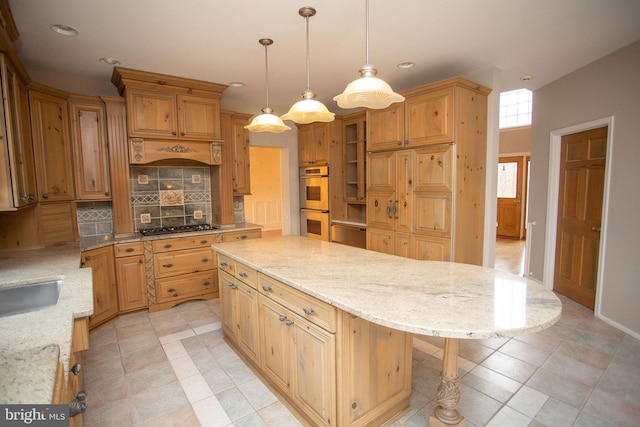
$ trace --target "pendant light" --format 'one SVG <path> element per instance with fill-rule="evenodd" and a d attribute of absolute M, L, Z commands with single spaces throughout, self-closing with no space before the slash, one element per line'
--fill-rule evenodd
<path fill-rule="evenodd" d="M 267 47 L 273 43 L 272 39 L 265 38 L 259 40 L 259 43 L 265 47 L 265 75 L 266 97 L 266 107 L 261 110 L 262 114 L 254 117 L 250 124 L 243 127 L 251 132 L 264 132 L 281 133 L 291 129 L 289 126 L 285 125 L 279 117 L 273 114 L 273 110 L 269 106 L 269 91 L 268 66 Z"/>
<path fill-rule="evenodd" d="M 361 76 L 349 84 L 346 88 L 343 93 L 338 95 L 333 98 L 337 103 L 339 107 L 347 109 L 359 107 L 363 107 L 371 109 L 380 109 L 385 108 L 394 103 L 404 101 L 404 97 L 394 92 L 386 82 L 376 77 L 377 73 L 377 69 L 369 62 L 369 0 L 366 0 L 366 62 L 357 73 Z"/>
<path fill-rule="evenodd" d="M 307 81 L 307 87 L 301 96 L 303 99 L 294 104 L 286 114 L 280 117 L 283 120 L 290 120 L 299 124 L 306 124 L 314 122 L 330 122 L 334 120 L 335 114 L 330 112 L 325 105 L 315 99 L 315 94 L 310 89 L 309 52 L 309 18 L 316 14 L 316 10 L 311 7 L 304 7 L 299 10 L 299 15 L 305 18 L 306 22 L 306 59 Z"/>

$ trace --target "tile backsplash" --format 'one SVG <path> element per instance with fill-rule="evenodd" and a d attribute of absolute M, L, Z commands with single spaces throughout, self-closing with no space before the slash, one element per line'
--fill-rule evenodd
<path fill-rule="evenodd" d="M 111 202 L 78 202 L 77 207 L 78 230 L 81 237 L 88 237 L 101 236 L 113 233 L 113 214 Z"/>
<path fill-rule="evenodd" d="M 130 183 L 134 225 L 136 230 L 149 228 L 210 223 L 212 222 L 211 204 L 210 171 L 208 167 L 152 166 L 130 166 Z"/>

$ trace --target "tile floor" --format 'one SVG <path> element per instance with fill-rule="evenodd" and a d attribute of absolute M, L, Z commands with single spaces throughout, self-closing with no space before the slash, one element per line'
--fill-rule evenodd
<path fill-rule="evenodd" d="M 151 313 L 143 312 L 120 317 L 91 333 L 85 364 L 85 379 L 89 408 L 85 415 L 85 426 L 183 426 L 262 426 L 285 427 L 301 425 L 224 342 L 220 327 L 218 300 L 185 303 L 166 311 Z M 640 342 L 596 319 L 591 311 L 561 296 L 564 314 L 558 323 L 544 331 L 511 339 L 469 340 L 460 342 L 461 411 L 469 427 L 568 426 L 640 426 Z M 411 409 L 394 426 L 426 426 L 435 404 L 433 397 L 439 381 L 443 342 L 440 338 L 416 336 L 414 340 L 413 392 L 410 401 Z M 514 250 L 514 260 L 522 259 L 521 254 Z"/>

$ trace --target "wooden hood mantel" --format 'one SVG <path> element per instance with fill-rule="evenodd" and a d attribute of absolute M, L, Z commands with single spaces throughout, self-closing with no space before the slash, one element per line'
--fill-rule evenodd
<path fill-rule="evenodd" d="M 220 165 L 222 162 L 221 142 L 195 141 L 165 140 L 157 140 L 138 138 L 129 138 L 129 163 L 133 165 L 147 164 L 158 161 L 169 160 L 191 160 L 203 163 L 209 165 Z"/>

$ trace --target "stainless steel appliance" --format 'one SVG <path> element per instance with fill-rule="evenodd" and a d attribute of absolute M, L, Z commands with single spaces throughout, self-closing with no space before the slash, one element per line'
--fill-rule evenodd
<path fill-rule="evenodd" d="M 336 223 L 334 222 L 331 226 L 331 241 L 361 248 L 366 249 L 366 230 L 365 226 L 360 226 L 348 224 Z"/>
<path fill-rule="evenodd" d="M 198 224 L 194 225 L 186 225 L 178 226 L 162 227 L 143 229 L 138 230 L 143 236 L 158 235 L 178 233 L 198 231 L 203 231 L 212 230 L 217 228 L 209 224 Z"/>
<path fill-rule="evenodd" d="M 301 230 L 300 235 L 326 241 L 330 241 L 329 182 L 329 170 L 328 166 L 317 166 L 317 167 L 300 168 L 300 180 Z"/>

